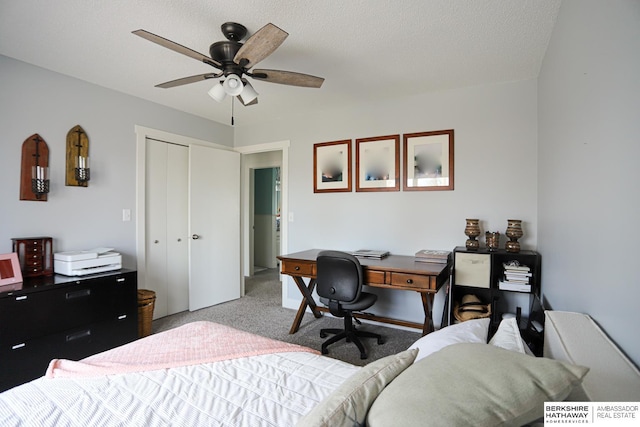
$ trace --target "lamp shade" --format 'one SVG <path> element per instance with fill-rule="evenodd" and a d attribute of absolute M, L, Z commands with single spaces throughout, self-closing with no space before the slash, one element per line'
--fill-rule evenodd
<path fill-rule="evenodd" d="M 223 84 L 224 90 L 228 96 L 236 96 L 243 92 L 244 87 L 240 77 L 234 74 L 229 74 L 226 78 Z"/>
<path fill-rule="evenodd" d="M 209 96 L 210 96 L 215 100 L 218 102 L 222 102 L 225 98 L 226 94 L 225 90 L 223 86 L 220 82 L 217 82 L 208 92 Z"/>
<path fill-rule="evenodd" d="M 239 96 L 241 100 L 244 105 L 247 105 L 253 101 L 257 98 L 258 94 L 252 86 L 248 81 L 244 80 L 244 88 L 242 92 Z"/>

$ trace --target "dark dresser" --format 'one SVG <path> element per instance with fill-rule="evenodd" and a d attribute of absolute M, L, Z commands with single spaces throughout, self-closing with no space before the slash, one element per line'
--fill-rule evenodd
<path fill-rule="evenodd" d="M 102 351 L 113 348 L 137 339 L 137 271 L 122 270 L 79 277 L 70 277 L 59 275 L 25 278 L 21 285 L 0 286 L 0 392 L 44 375 L 49 362 L 55 358 L 77 360 Z"/>

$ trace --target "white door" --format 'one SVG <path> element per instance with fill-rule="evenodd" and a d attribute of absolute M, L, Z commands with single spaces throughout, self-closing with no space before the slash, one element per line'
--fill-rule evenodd
<path fill-rule="evenodd" d="M 146 146 L 146 189 L 145 193 L 146 217 L 145 221 L 146 233 L 146 282 L 145 287 L 155 292 L 156 296 L 154 311 L 154 318 L 162 317 L 168 314 L 167 306 L 168 302 L 166 273 L 168 268 L 166 260 L 167 254 L 167 220 L 166 216 L 167 196 L 166 188 L 167 184 L 167 144 L 147 139 Z"/>
<path fill-rule="evenodd" d="M 167 261 L 167 277 L 168 315 L 188 310 L 188 295 L 189 283 L 188 254 L 189 237 L 188 230 L 188 185 L 189 151 L 188 147 L 174 144 L 167 144 L 167 176 Z"/>
<path fill-rule="evenodd" d="M 156 299 L 154 311 L 154 319 L 187 310 L 188 306 L 188 197 L 188 147 L 147 139 L 146 146 L 146 267 L 147 274 L 146 287 L 156 292 Z"/>
<path fill-rule="evenodd" d="M 240 296 L 240 154 L 236 152 L 195 145 L 189 147 L 189 233 L 191 237 L 189 247 L 189 310 L 192 311 L 241 297 Z"/>

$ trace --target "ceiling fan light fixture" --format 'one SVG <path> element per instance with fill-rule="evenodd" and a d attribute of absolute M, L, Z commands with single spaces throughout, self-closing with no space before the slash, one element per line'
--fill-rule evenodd
<path fill-rule="evenodd" d="M 258 96 L 258 94 L 249 82 L 245 80 L 244 83 L 244 88 L 243 90 L 239 96 L 240 97 L 243 104 L 246 105 L 250 103 L 255 100 Z"/>
<path fill-rule="evenodd" d="M 209 96 L 218 102 L 221 102 L 225 99 L 227 94 L 224 87 L 222 86 L 224 85 L 219 82 L 217 82 L 208 92 Z"/>
<path fill-rule="evenodd" d="M 235 74 L 229 74 L 226 78 L 223 84 L 224 90 L 228 96 L 236 96 L 243 92 L 244 87 L 241 78 Z"/>

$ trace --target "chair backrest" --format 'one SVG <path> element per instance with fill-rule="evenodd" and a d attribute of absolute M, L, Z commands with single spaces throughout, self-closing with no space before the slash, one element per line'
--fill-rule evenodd
<path fill-rule="evenodd" d="M 361 265 L 357 258 L 350 254 L 338 251 L 321 251 L 317 257 L 317 292 L 319 296 L 331 300 L 347 303 L 352 303 L 359 299 L 363 281 L 363 274 Z"/>

